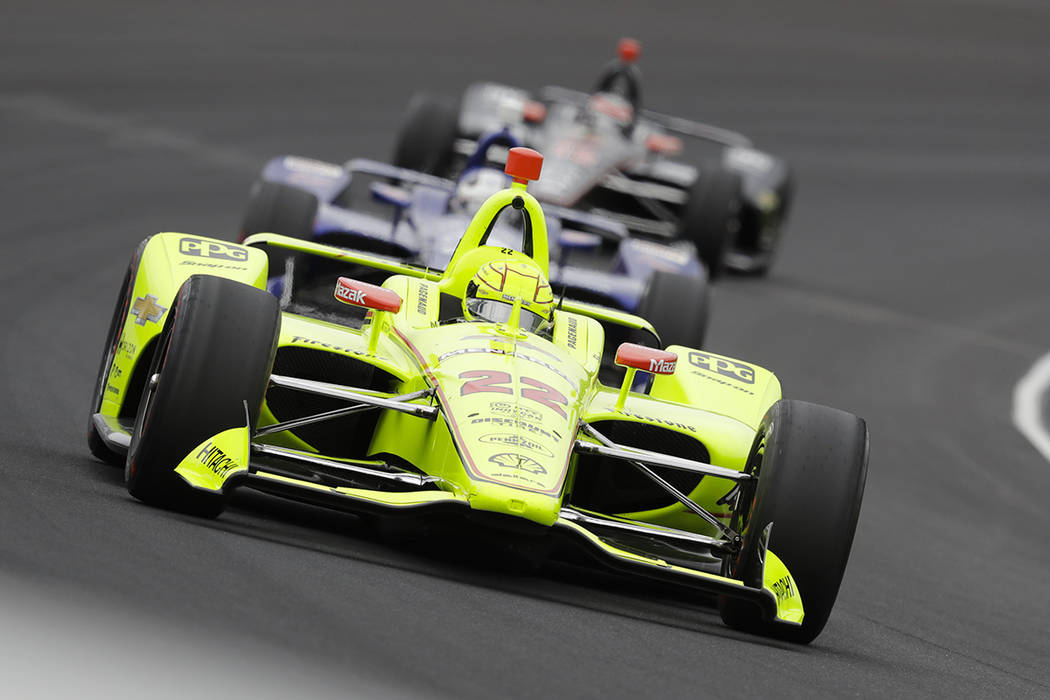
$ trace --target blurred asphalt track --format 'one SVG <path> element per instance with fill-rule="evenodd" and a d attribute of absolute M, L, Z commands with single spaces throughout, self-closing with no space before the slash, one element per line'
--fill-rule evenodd
<path fill-rule="evenodd" d="M 181 692 L 228 697 L 403 694 L 463 697 L 666 697 L 713 693 L 721 697 L 1050 697 L 1050 467 L 1010 424 L 1011 393 L 1018 378 L 1050 347 L 1050 104 L 1049 6 L 1043 0 L 742 3 L 499 3 L 301 2 L 45 3 L 6 0 L 0 7 L 0 574 L 0 664 L 5 696 L 150 697 Z M 769 280 L 728 279 L 717 288 L 709 347 L 776 369 L 789 395 L 850 410 L 868 418 L 872 443 L 870 474 L 856 543 L 836 609 L 822 637 L 804 649 L 748 637 L 723 628 L 714 610 L 677 593 L 557 569 L 543 578 L 513 577 L 386 547 L 364 535 L 353 518 L 246 494 L 216 522 L 203 522 L 144 507 L 126 496 L 119 473 L 90 459 L 84 441 L 85 412 L 105 330 L 127 258 L 140 238 L 159 229 L 233 236 L 251 180 L 267 157 L 282 152 L 339 160 L 355 155 L 388 157 L 401 110 L 418 88 L 451 94 L 478 78 L 536 87 L 549 81 L 585 89 L 625 33 L 644 41 L 645 100 L 654 109 L 737 128 L 797 164 L 800 192 L 780 258 Z"/>

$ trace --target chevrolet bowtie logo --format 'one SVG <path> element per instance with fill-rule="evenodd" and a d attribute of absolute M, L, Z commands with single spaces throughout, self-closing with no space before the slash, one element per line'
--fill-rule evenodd
<path fill-rule="evenodd" d="M 158 306 L 156 297 L 152 295 L 147 295 L 143 298 L 137 298 L 134 303 L 131 309 L 131 314 L 137 317 L 136 325 L 145 325 L 147 320 L 153 322 L 158 322 L 166 310 L 166 307 Z"/>

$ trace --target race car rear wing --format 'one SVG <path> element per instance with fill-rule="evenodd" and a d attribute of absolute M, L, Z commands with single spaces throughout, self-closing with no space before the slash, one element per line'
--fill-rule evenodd
<path fill-rule="evenodd" d="M 273 233 L 257 233 L 247 238 L 242 244 L 253 247 L 262 248 L 273 247 L 369 267 L 396 274 L 401 274 L 434 282 L 441 281 L 443 271 L 433 268 L 425 268 L 409 264 L 397 259 L 289 237 Z M 659 339 L 659 334 L 650 322 L 638 316 L 614 309 L 584 302 L 562 299 L 559 303 L 559 309 L 630 329 L 644 331 Z"/>
<path fill-rule="evenodd" d="M 730 147 L 752 147 L 752 141 L 742 134 L 720 127 L 642 109 L 639 116 L 650 121 L 668 131 L 692 138 L 711 142 Z M 558 101 L 576 104 L 584 104 L 590 96 L 587 93 L 557 86 L 546 86 L 540 90 L 541 99 L 548 101 Z"/>

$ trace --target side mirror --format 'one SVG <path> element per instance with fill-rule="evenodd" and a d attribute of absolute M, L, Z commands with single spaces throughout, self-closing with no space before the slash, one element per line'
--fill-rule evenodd
<path fill-rule="evenodd" d="M 678 356 L 674 353 L 631 343 L 623 343 L 618 347 L 614 362 L 619 366 L 627 368 L 619 393 L 615 409 L 622 410 L 636 373 L 639 370 L 656 374 L 669 375 L 674 373 L 676 369 Z"/>
<path fill-rule="evenodd" d="M 334 292 L 335 298 L 340 302 L 373 310 L 373 315 L 370 325 L 368 344 L 368 353 L 374 355 L 376 352 L 382 323 L 381 314 L 385 312 L 397 313 L 402 305 L 402 299 L 396 292 L 378 286 L 344 277 L 339 277 Z"/>
<path fill-rule="evenodd" d="M 378 201 L 395 206 L 401 209 L 406 208 L 411 203 L 412 195 L 407 189 L 379 181 L 373 181 L 370 186 L 370 190 L 373 198 Z"/>
<path fill-rule="evenodd" d="M 396 292 L 378 286 L 344 277 L 339 277 L 333 294 L 338 301 L 348 304 L 380 311 L 399 312 L 403 301 Z"/>
<path fill-rule="evenodd" d="M 666 155 L 677 155 L 681 153 L 683 149 L 683 144 L 681 139 L 669 134 L 654 133 L 647 136 L 645 144 L 648 151 L 655 153 Z"/>
<path fill-rule="evenodd" d="M 581 231 L 573 229 L 562 229 L 558 239 L 559 246 L 563 249 L 588 250 L 593 249 L 601 245 L 603 237 L 596 233 Z"/>

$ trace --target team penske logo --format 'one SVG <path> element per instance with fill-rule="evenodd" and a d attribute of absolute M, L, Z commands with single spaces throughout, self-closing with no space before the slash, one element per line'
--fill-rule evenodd
<path fill-rule="evenodd" d="M 548 457 L 554 457 L 553 452 L 542 444 L 525 436 L 514 433 L 493 433 L 482 436 L 479 440 L 484 443 L 493 444 L 498 444 L 515 447 L 537 452 Z"/>

